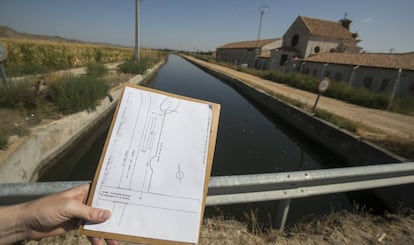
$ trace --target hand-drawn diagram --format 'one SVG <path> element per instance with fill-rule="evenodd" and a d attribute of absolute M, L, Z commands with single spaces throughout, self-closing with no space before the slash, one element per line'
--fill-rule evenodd
<path fill-rule="evenodd" d="M 154 233 L 168 240 L 174 240 L 175 236 L 187 236 L 181 235 L 159 233 L 162 227 L 171 230 L 169 225 L 174 226 L 177 219 L 187 221 L 181 229 L 198 229 L 203 193 L 212 111 L 211 106 L 147 91 L 126 87 L 111 133 L 101 168 L 101 174 L 97 182 L 93 206 L 102 207 L 112 210 L 112 216 L 109 221 L 100 225 L 95 225 L 87 228 L 93 229 L 128 232 L 137 235 L 135 231 Z M 148 231 L 151 225 L 158 227 L 154 230 Z M 136 224 L 135 228 L 130 227 L 132 223 Z M 139 222 L 145 220 L 145 225 Z"/>

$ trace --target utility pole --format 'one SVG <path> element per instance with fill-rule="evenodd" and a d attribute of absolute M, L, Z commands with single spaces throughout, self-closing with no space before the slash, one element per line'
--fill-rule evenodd
<path fill-rule="evenodd" d="M 140 61 L 139 43 L 139 0 L 135 0 L 136 2 L 135 22 L 135 45 L 134 60 L 136 61 Z"/>

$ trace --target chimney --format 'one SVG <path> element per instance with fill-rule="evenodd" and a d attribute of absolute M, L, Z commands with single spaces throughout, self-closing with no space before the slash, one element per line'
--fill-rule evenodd
<path fill-rule="evenodd" d="M 345 11 L 344 18 L 339 21 L 343 27 L 347 29 L 348 30 L 350 30 L 350 25 L 352 22 L 351 20 L 347 18 L 347 14 Z"/>
<path fill-rule="evenodd" d="M 350 26 L 352 22 L 352 21 L 348 19 L 345 17 L 345 18 L 340 20 L 339 22 L 340 22 L 342 26 L 348 30 L 350 30 Z"/>

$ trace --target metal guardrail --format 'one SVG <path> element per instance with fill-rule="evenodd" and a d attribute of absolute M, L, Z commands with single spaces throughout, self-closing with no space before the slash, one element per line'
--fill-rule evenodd
<path fill-rule="evenodd" d="M 280 229 L 284 228 L 290 205 L 290 199 L 327 194 L 383 187 L 390 186 L 414 183 L 414 162 L 400 163 L 352 167 L 290 172 L 259 174 L 231 176 L 214 176 L 210 178 L 209 189 L 206 204 L 210 206 L 241 203 L 276 200 L 282 200 L 279 204 L 279 210 L 276 216 L 276 223 Z M 88 181 L 75 181 L 71 182 L 54 182 L 22 183 L 0 184 L 0 205 L 6 205 L 34 199 L 42 196 L 65 190 L 83 183 L 88 183 Z"/>

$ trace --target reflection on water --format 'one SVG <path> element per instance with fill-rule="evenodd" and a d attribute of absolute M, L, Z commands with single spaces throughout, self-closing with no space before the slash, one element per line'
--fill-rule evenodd
<path fill-rule="evenodd" d="M 275 118 L 266 114 L 228 85 L 181 58 L 177 56 L 170 56 L 168 64 L 161 69 L 157 76 L 147 86 L 165 91 L 215 102 L 221 104 L 221 111 L 218 136 L 213 166 L 212 175 L 229 175 L 255 173 L 276 172 L 296 170 L 316 169 L 337 166 L 343 164 L 341 160 L 318 146 L 279 121 Z"/>

